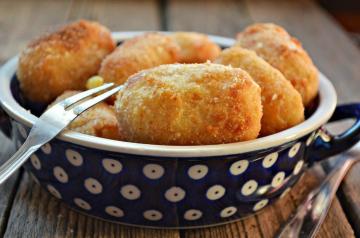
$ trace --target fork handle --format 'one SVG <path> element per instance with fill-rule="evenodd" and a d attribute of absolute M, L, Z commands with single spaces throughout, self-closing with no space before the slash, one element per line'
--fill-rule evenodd
<path fill-rule="evenodd" d="M 343 179 L 355 161 L 354 159 L 350 158 L 351 154 L 344 154 L 337 162 L 331 173 L 325 178 L 320 187 L 312 191 L 305 200 L 298 208 L 294 216 L 283 228 L 277 238 L 283 238 L 314 237 L 325 217 L 330 207 L 332 201 Z"/>
<path fill-rule="evenodd" d="M 35 151 L 41 147 L 41 145 L 32 146 L 28 138 L 21 147 L 16 151 L 14 155 L 3 164 L 0 168 L 0 185 L 5 181 L 16 171 L 20 168 Z"/>

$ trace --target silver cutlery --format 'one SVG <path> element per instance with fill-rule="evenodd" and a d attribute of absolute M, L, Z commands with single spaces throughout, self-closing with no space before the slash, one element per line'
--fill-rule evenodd
<path fill-rule="evenodd" d="M 293 238 L 302 237 L 300 238 L 314 237 L 319 229 L 327 214 L 332 201 L 335 196 L 339 186 L 340 186 L 341 182 L 353 164 L 360 161 L 360 144 L 357 144 L 353 149 L 339 156 L 335 164 L 332 168 L 331 173 L 327 175 L 325 179 L 320 186 L 315 189 L 310 193 L 302 204 L 298 208 L 294 216 L 285 224 L 280 232 L 277 236 L 279 238 Z"/>
<path fill-rule="evenodd" d="M 120 90 L 122 86 L 115 87 L 97 96 L 87 100 L 88 97 L 110 88 L 115 84 L 111 83 L 108 83 L 98 87 L 85 91 L 70 97 L 54 105 L 42 114 L 32 128 L 27 138 L 24 143 L 13 156 L 0 167 L 0 184 L 1 184 L 26 162 L 29 157 L 42 146 L 54 138 L 63 130 L 78 116 L 83 112 L 114 94 Z"/>

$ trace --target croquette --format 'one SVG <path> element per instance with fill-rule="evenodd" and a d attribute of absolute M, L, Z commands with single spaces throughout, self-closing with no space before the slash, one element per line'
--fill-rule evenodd
<path fill-rule="evenodd" d="M 68 125 L 67 129 L 85 134 L 91 135 L 104 138 L 118 140 L 122 140 L 122 136 L 121 129 L 117 120 L 114 108 L 104 102 L 100 102 L 87 110 L 81 114 L 73 121 Z M 56 99 L 49 107 L 53 106 L 54 104 L 63 100 L 80 92 L 81 91 L 66 91 Z"/>
<path fill-rule="evenodd" d="M 179 63 L 204 63 L 209 60 L 212 61 L 220 54 L 221 50 L 219 46 L 210 40 L 210 39 L 207 35 L 194 32 L 176 32 L 170 36 L 176 41 L 180 48 L 178 60 Z"/>
<path fill-rule="evenodd" d="M 113 51 L 115 44 L 108 29 L 98 23 L 81 20 L 76 22 L 69 24 L 54 32 L 41 37 L 31 42 L 20 54 L 17 73 L 21 89 L 26 98 L 34 102 L 45 103 L 49 103 L 66 90 L 80 90 L 84 89 L 86 80 L 91 76 L 97 73 L 104 57 Z"/>
<path fill-rule="evenodd" d="M 179 145 L 199 145 L 229 143 L 250 140 L 257 138 L 261 125 L 262 110 L 260 88 L 244 70 L 218 64 L 204 63 L 206 64 L 178 64 L 164 65 L 142 71 L 130 77 L 124 85 L 124 89 L 119 92 L 115 104 L 116 114 L 123 131 L 124 138 L 129 141 L 152 144 Z"/>
<path fill-rule="evenodd" d="M 301 123 L 304 119 L 304 105 L 303 107 L 301 96 L 286 78 L 282 74 L 282 73 L 273 67 L 260 57 L 253 51 L 238 47 L 233 47 L 223 51 L 215 61 L 217 63 L 238 67 L 248 72 L 253 79 L 258 83 L 261 88 L 262 103 L 263 109 L 263 116 L 261 120 L 261 130 L 260 134 L 264 136 L 276 133 Z"/>
<path fill-rule="evenodd" d="M 301 94 L 304 105 L 307 106 L 317 95 L 319 83 L 318 78 L 318 71 L 311 59 L 298 40 L 290 36 L 286 30 L 281 27 L 270 23 L 259 24 L 261 23 L 249 26 L 242 32 L 237 35 L 237 41 L 236 45 L 255 51 L 258 55 L 264 59 L 283 74 L 287 80 L 289 80 L 295 88 Z"/>
<path fill-rule="evenodd" d="M 125 41 L 124 43 L 117 47 L 115 51 L 106 57 L 101 66 L 99 73 L 99 75 L 103 77 L 105 82 L 113 82 L 119 85 L 123 84 L 128 78 L 130 76 L 142 70 L 147 69 L 161 65 L 175 63 L 177 59 L 180 49 L 174 40 L 170 37 L 160 33 L 148 33 Z"/>

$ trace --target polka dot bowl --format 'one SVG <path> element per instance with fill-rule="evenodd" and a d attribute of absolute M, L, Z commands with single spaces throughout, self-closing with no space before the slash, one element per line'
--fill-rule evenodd
<path fill-rule="evenodd" d="M 48 192 L 73 208 L 87 214 L 114 222 L 130 225 L 163 228 L 185 228 L 211 226 L 230 222 L 252 214 L 267 206 L 285 194 L 295 184 L 306 167 L 317 161 L 350 148 L 359 140 L 360 128 L 360 108 L 358 104 L 345 105 L 336 107 L 336 92 L 324 75 L 320 74 L 319 102 L 315 110 L 308 116 L 307 120 L 299 125 L 279 133 L 247 142 L 218 145 L 194 146 L 172 146 L 150 145 L 109 140 L 67 131 L 61 134 L 30 157 L 25 167 Z M 41 109 L 41 105 L 28 105 L 22 100 L 15 74 L 17 62 L 16 56 L 5 64 L 0 71 L 0 100 L 2 108 L 9 115 L 12 131 L 8 130 L 9 124 L 2 120 L 0 126 L 11 137 L 18 147 L 23 143 L 36 117 L 23 108 L 31 107 L 33 112 Z M 330 119 L 337 120 L 355 117 L 356 123 L 342 135 L 333 136 L 321 127 Z M 215 36 L 211 36 L 213 40 L 224 47 L 232 45 L 234 40 Z M 141 33 L 140 32 L 120 32 L 112 34 L 120 41 Z"/>

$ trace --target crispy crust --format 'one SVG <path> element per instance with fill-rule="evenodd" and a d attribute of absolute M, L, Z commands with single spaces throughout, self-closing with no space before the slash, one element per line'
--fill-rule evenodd
<path fill-rule="evenodd" d="M 158 33 L 149 33 L 130 39 L 126 41 L 116 49 L 113 53 L 106 57 L 101 66 L 99 74 L 104 78 L 105 82 L 114 82 L 120 85 L 124 83 L 131 75 L 140 71 L 141 70 L 151 68 L 163 64 L 170 64 L 176 62 L 180 49 L 173 39 L 168 36 Z"/>
<path fill-rule="evenodd" d="M 81 20 L 67 25 L 55 32 L 45 35 L 30 43 L 22 52 L 19 59 L 19 64 L 17 73 L 20 83 L 21 88 L 25 96 L 32 101 L 38 102 L 49 103 L 66 90 L 77 90 L 84 89 L 86 80 L 93 75 L 99 70 L 102 59 L 115 48 L 115 44 L 108 29 L 98 23 Z"/>
<path fill-rule="evenodd" d="M 124 90 L 119 93 L 115 104 L 116 112 L 126 140 L 143 143 L 158 144 L 183 145 L 218 144 L 256 139 L 260 130 L 260 123 L 262 112 L 260 88 L 245 71 L 221 65 L 208 63 L 206 64 L 180 64 L 164 65 L 140 72 L 130 77 L 125 86 Z"/>
<path fill-rule="evenodd" d="M 265 24 L 255 24 L 248 27 L 242 32 L 237 35 L 237 43 L 236 45 L 256 51 L 257 54 L 264 59 L 283 74 L 301 94 L 304 105 L 306 106 L 316 97 L 318 90 L 318 72 L 311 59 L 303 48 L 298 40 L 291 36 L 281 27 L 274 24 L 267 23 Z"/>
<path fill-rule="evenodd" d="M 254 52 L 240 47 L 233 47 L 223 51 L 215 62 L 226 65 L 230 65 L 233 67 L 238 67 L 248 72 L 253 79 L 258 83 L 261 88 L 262 103 L 263 109 L 263 116 L 261 122 L 261 130 L 260 134 L 263 136 L 272 134 L 286 129 L 301 123 L 304 119 L 304 105 L 303 107 L 301 96 L 284 76 L 280 72 L 265 61 Z"/>
<path fill-rule="evenodd" d="M 100 137 L 117 140 L 123 140 L 122 136 L 121 129 L 118 122 L 116 117 L 114 108 L 103 102 L 100 102 L 83 113 L 72 122 L 67 128 L 70 130 L 76 131 L 81 133 Z M 51 104 L 48 106 L 50 107 L 54 104 L 63 100 L 80 92 L 81 91 L 66 91 L 62 94 Z"/>
<path fill-rule="evenodd" d="M 178 63 L 203 63 L 208 60 L 212 61 L 220 54 L 221 50 L 219 46 L 210 40 L 207 35 L 194 32 L 177 32 L 170 36 L 176 41 L 180 48 L 180 51 L 178 59 Z"/>

